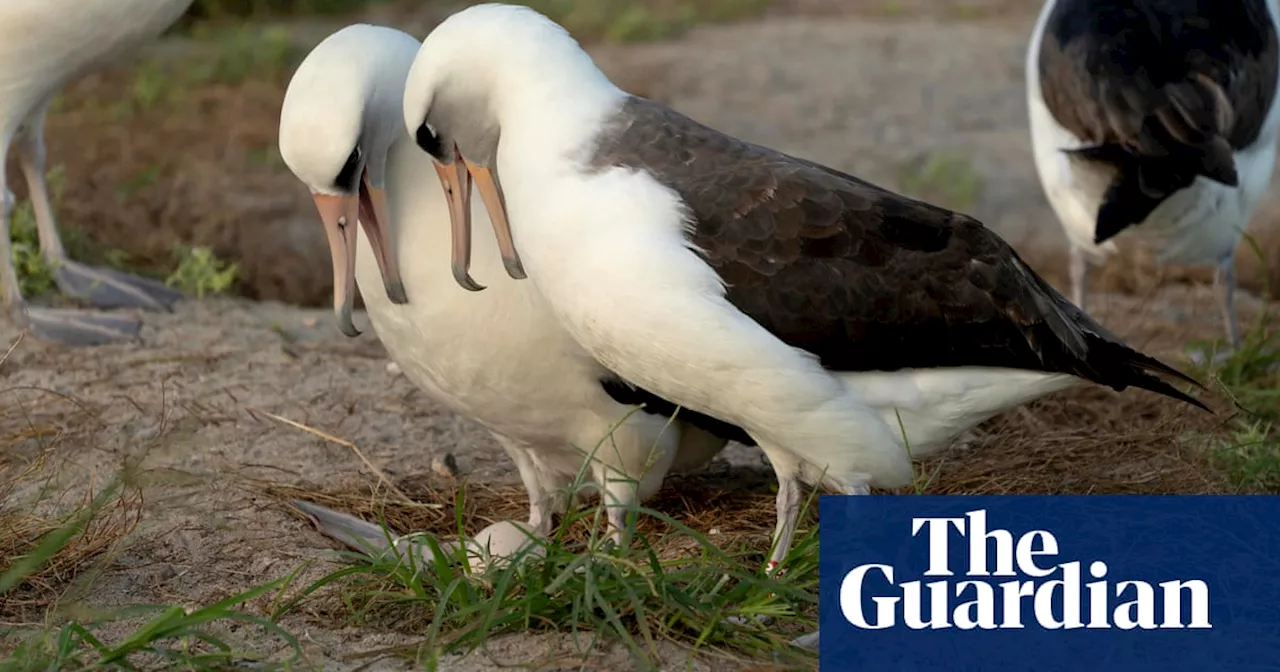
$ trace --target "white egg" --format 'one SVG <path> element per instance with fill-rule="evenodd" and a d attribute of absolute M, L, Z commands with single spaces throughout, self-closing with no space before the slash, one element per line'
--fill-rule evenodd
<path fill-rule="evenodd" d="M 529 545 L 536 545 L 528 554 L 544 557 L 546 548 L 535 541 L 541 537 L 526 523 L 515 521 L 499 521 L 485 528 L 468 541 L 468 558 L 473 572 L 484 572 L 487 562 L 492 562 L 494 567 L 500 566 L 504 560 L 517 554 Z"/>

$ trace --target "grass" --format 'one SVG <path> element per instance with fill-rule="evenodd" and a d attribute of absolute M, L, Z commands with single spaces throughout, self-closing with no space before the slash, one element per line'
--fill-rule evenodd
<path fill-rule="evenodd" d="M 670 39 L 700 23 L 736 20 L 760 12 L 774 0 L 525 0 L 513 3 L 526 5 L 548 16 L 567 28 L 579 39 L 592 41 L 631 42 Z M 197 0 L 181 24 L 184 29 L 193 31 L 204 25 L 232 23 L 237 20 L 320 15 L 350 14 L 386 0 Z M 437 10 L 441 18 L 460 7 L 477 2 L 429 0 L 425 4 Z"/>
<path fill-rule="evenodd" d="M 54 271 L 41 254 L 34 211 L 30 201 L 22 200 L 14 209 L 10 224 L 11 249 L 22 295 L 29 300 L 56 291 Z M 218 259 L 207 247 L 178 245 L 173 252 L 172 270 L 166 278 L 167 284 L 199 298 L 226 293 L 235 287 L 239 272 L 237 264 Z M 119 250 L 94 245 L 78 229 L 59 224 L 60 235 L 70 258 L 93 263 L 99 263 L 122 271 L 150 275 L 147 271 L 132 268 L 127 254 Z M 65 184 L 65 175 L 61 166 L 54 166 L 46 176 L 53 207 L 57 211 Z M 138 175 L 135 183 L 121 186 L 122 196 L 154 182 L 158 171 L 154 167 Z"/>
<path fill-rule="evenodd" d="M 224 294 L 233 288 L 237 280 L 239 269 L 236 264 L 223 261 L 217 258 L 209 248 L 198 247 L 180 247 L 174 252 L 178 259 L 175 269 L 166 280 L 166 284 L 198 298 L 203 298 L 208 295 Z"/>
<path fill-rule="evenodd" d="M 24 297 L 30 298 L 51 292 L 55 287 L 53 271 L 41 255 L 37 227 L 33 208 L 30 201 L 24 200 L 16 204 L 11 217 L 10 228 L 11 251 L 19 282 L 19 288 Z M 55 166 L 48 173 L 46 177 L 51 199 L 55 205 L 61 201 L 65 183 L 65 174 L 61 166 Z M 73 232 L 63 243 L 69 247 L 78 242 Z"/>
<path fill-rule="evenodd" d="M 1242 491 L 1280 492 L 1280 334 L 1276 334 L 1267 298 L 1272 295 L 1268 282 L 1263 294 L 1263 308 L 1243 336 L 1243 345 L 1219 362 L 1213 363 L 1222 348 L 1220 341 L 1200 341 L 1190 344 L 1188 350 L 1198 353 L 1206 363 L 1201 369 L 1202 374 L 1223 390 L 1239 412 L 1231 420 L 1226 437 L 1209 438 L 1209 446 L 1215 462 Z M 1263 268 L 1263 278 L 1269 277 L 1268 260 L 1254 239 L 1246 234 L 1245 240 Z"/>
<path fill-rule="evenodd" d="M 390 627 L 418 624 L 410 629 L 422 642 L 393 652 L 434 670 L 443 655 L 479 649 L 492 638 L 506 633 L 555 631 L 572 635 L 584 654 L 604 639 L 623 643 L 639 669 L 657 669 L 660 644 L 675 643 L 703 653 L 734 659 L 768 659 L 795 635 L 816 628 L 817 552 L 816 527 L 801 535 L 788 559 L 785 581 L 763 575 L 758 550 L 726 550 L 695 529 L 657 511 L 639 506 L 634 512 L 642 527 L 664 528 L 658 536 L 636 530 L 629 546 L 615 547 L 605 538 L 605 507 L 571 510 L 549 540 L 537 539 L 506 563 L 493 563 L 482 572 L 473 572 L 461 547 L 446 552 L 440 539 L 431 533 L 415 533 L 412 551 L 398 552 L 388 531 L 386 546 L 366 553 L 342 552 L 350 566 L 320 578 L 298 594 L 298 599 L 331 588 L 341 613 L 352 625 Z M 776 621 L 767 627 L 748 619 L 745 626 L 726 621 L 730 617 L 770 616 Z M 670 555 L 671 537 L 678 537 L 684 552 Z M 459 536 L 466 534 L 462 516 L 456 522 Z"/>
<path fill-rule="evenodd" d="M 89 618 L 68 618 L 76 609 L 72 595 L 87 588 L 121 548 L 140 521 L 143 499 L 127 469 L 64 513 L 41 515 L 32 512 L 61 504 L 57 486 L 41 475 L 49 452 L 42 452 L 40 459 L 0 481 L 0 605 L 0 619 L 12 628 L 0 630 L 0 651 L 9 650 L 8 656 L 0 661 L 0 672 L 47 670 L 156 669 L 173 665 L 190 670 L 225 669 L 228 663 L 262 659 L 261 655 L 232 646 L 221 628 L 231 622 L 255 626 L 283 642 L 293 655 L 288 661 L 265 664 L 258 669 L 281 669 L 301 658 L 301 649 L 295 638 L 272 621 L 239 609 L 241 605 L 287 586 L 289 577 L 262 585 L 201 608 L 189 609 L 176 605 L 141 604 L 105 610 Z"/>
<path fill-rule="evenodd" d="M 817 548 L 816 527 L 801 534 L 788 559 L 786 580 L 769 578 L 759 571 L 759 552 L 723 548 L 692 528 L 660 512 L 638 507 L 634 515 L 669 530 L 659 538 L 638 531 L 627 548 L 617 548 L 605 540 L 605 507 L 570 510 L 551 539 L 536 541 L 546 553 L 541 558 L 528 547 L 509 563 L 490 562 L 482 572 L 473 572 L 461 548 L 447 554 L 434 534 L 417 534 L 415 552 L 372 554 L 341 553 L 350 565 L 320 577 L 288 595 L 300 571 L 199 608 L 145 604 L 118 608 L 90 618 L 66 618 L 52 591 L 44 624 L 0 635 L 0 647 L 12 650 L 0 664 L 0 672 L 25 670 L 158 669 L 169 665 L 191 670 L 211 670 L 252 663 L 263 670 L 288 669 L 305 663 L 300 643 L 278 620 L 296 612 L 318 610 L 354 626 L 404 629 L 407 624 L 420 643 L 382 652 L 409 658 L 428 669 L 438 669 L 441 656 L 480 649 L 493 638 L 506 633 L 556 631 L 571 634 L 584 656 L 604 640 L 623 643 L 639 669 L 657 669 L 661 645 L 673 643 L 713 656 L 736 660 L 773 658 L 793 635 L 816 628 Z M 0 598 L 28 591 L 73 557 L 84 559 L 85 539 L 104 514 L 122 503 L 127 481 L 119 478 L 69 515 L 40 523 L 40 534 L 27 534 L 21 549 L 10 549 L 0 570 Z M 232 644 L 229 633 L 271 638 L 286 654 L 271 656 L 260 640 L 251 646 Z M 748 619 L 745 625 L 726 621 L 729 616 L 770 616 L 777 621 L 768 627 Z M 112 545 L 118 545 L 133 527 L 110 526 Z M 679 536 L 684 551 L 670 555 L 670 536 Z M 465 493 L 458 492 L 455 511 L 463 512 Z M 460 535 L 466 526 L 460 515 L 455 519 Z M 795 650 L 797 665 L 809 655 Z M 244 607 L 267 600 L 254 611 Z"/>
<path fill-rule="evenodd" d="M 982 177 L 966 156 L 943 153 L 933 153 L 909 163 L 900 170 L 899 185 L 905 195 L 957 211 L 968 212 L 980 199 L 984 186 Z"/>
<path fill-rule="evenodd" d="M 630 0 L 527 0 L 516 4 L 524 4 L 546 15 L 562 25 L 580 40 L 597 40 L 622 43 L 671 39 L 702 23 L 737 20 L 763 11 L 774 0 L 652 0 L 641 2 Z"/>

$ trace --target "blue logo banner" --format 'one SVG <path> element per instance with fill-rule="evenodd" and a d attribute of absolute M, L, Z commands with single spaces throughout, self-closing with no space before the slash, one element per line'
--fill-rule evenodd
<path fill-rule="evenodd" d="M 820 501 L 820 664 L 823 672 L 850 670 L 900 671 L 1179 672 L 1280 670 L 1280 497 L 1272 496 L 821 496 Z"/>

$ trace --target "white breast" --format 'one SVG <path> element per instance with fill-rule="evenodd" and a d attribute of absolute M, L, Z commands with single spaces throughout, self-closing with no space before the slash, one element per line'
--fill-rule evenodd
<path fill-rule="evenodd" d="M 480 199 L 473 199 L 473 277 L 488 289 L 471 293 L 458 286 L 449 269 L 450 240 L 447 209 L 428 156 L 405 142 L 394 145 L 388 158 L 388 225 L 410 303 L 396 306 L 387 300 L 371 246 L 361 230 L 357 254 L 356 279 L 376 334 L 409 379 L 441 403 L 493 430 L 521 440 L 563 442 L 568 426 L 581 423 L 577 415 L 611 404 L 598 384 L 602 369 L 567 336 L 546 307 L 532 282 L 511 280 L 502 269 L 499 254 Z"/>

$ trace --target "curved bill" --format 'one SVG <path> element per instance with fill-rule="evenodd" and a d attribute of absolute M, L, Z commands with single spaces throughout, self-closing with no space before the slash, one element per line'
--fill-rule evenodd
<path fill-rule="evenodd" d="M 465 165 L 455 149 L 455 161 L 446 165 L 437 161 L 433 162 L 446 195 L 451 225 L 451 269 L 456 282 L 462 287 L 470 291 L 479 291 L 486 289 L 469 276 L 469 269 L 471 258 L 471 211 L 470 207 L 471 179 Z"/>
<path fill-rule="evenodd" d="M 515 246 L 507 214 L 504 196 L 497 175 L 488 167 L 476 164 L 464 159 L 467 171 L 473 179 L 480 193 L 491 221 L 505 268 L 512 279 L 523 279 L 527 277 Z"/>
<path fill-rule="evenodd" d="M 381 190 L 375 189 L 368 184 L 367 177 L 363 175 L 358 194 L 349 196 L 315 194 L 313 198 L 325 227 L 332 259 L 334 279 L 334 312 L 340 329 L 346 336 L 355 337 L 361 333 L 354 325 L 352 318 L 355 289 L 355 271 L 357 236 L 357 221 L 365 229 L 381 272 L 388 297 L 395 304 L 407 303 L 407 299 L 395 256 L 390 249 L 389 240 L 383 225 L 386 220 L 385 196 Z"/>
<path fill-rule="evenodd" d="M 389 220 L 387 214 L 385 192 L 370 185 L 366 175 L 361 179 L 359 197 L 359 220 L 371 244 L 381 274 L 388 299 L 393 303 L 399 305 L 407 303 L 407 297 L 398 266 L 397 256 L 390 243 L 386 224 Z"/>

